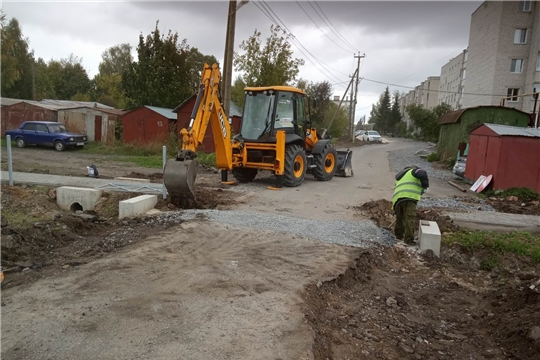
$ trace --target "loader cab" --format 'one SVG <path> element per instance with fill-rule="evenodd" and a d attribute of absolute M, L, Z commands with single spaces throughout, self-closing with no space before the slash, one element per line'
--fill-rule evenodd
<path fill-rule="evenodd" d="M 305 94 L 302 90 L 291 87 L 281 86 L 276 87 L 258 88 L 246 88 L 243 114 L 240 132 L 240 136 L 244 139 L 254 141 L 271 141 L 275 137 L 276 131 L 283 130 L 287 135 L 291 134 L 295 134 L 301 138 L 305 137 L 304 132 L 306 119 L 304 102 Z"/>

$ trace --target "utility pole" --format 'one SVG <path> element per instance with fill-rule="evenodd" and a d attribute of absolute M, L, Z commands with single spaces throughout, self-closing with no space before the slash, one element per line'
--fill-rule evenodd
<path fill-rule="evenodd" d="M 230 111 L 231 90 L 232 78 L 234 46 L 236 12 L 250 0 L 241 0 L 237 7 L 237 0 L 230 0 L 229 5 L 227 21 L 226 41 L 225 45 L 224 60 L 222 75 L 223 86 L 222 97 L 224 111 L 227 117 L 229 117 Z"/>
<path fill-rule="evenodd" d="M 354 126 L 355 113 L 357 101 L 358 86 L 359 84 L 359 78 L 360 60 L 365 57 L 365 54 L 361 55 L 354 55 L 354 57 L 358 59 L 356 75 L 356 81 L 354 95 L 354 104 L 352 116 L 351 125 L 352 129 Z M 351 140 L 354 141 L 354 128 L 351 134 Z"/>

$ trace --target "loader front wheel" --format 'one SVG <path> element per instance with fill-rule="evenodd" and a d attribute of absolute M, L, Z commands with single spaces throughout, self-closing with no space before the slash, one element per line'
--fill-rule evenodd
<path fill-rule="evenodd" d="M 306 172 L 306 165 L 307 161 L 304 149 L 298 145 L 292 145 L 287 147 L 285 154 L 285 168 L 284 172 L 283 181 L 284 185 L 288 187 L 296 187 L 301 185 L 304 179 Z"/>
<path fill-rule="evenodd" d="M 337 168 L 337 158 L 338 160 L 337 151 L 330 144 L 326 144 L 322 152 L 317 154 L 313 154 L 314 158 L 314 165 L 317 165 L 313 170 L 314 177 L 319 181 L 328 181 L 333 178 Z"/>
<path fill-rule="evenodd" d="M 258 172 L 258 170 L 257 169 L 249 168 L 235 168 L 231 171 L 236 180 L 243 183 L 252 182 L 255 178 Z"/>

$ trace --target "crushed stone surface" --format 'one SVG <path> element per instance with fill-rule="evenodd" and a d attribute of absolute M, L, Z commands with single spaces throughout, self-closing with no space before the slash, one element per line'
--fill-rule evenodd
<path fill-rule="evenodd" d="M 456 198 L 439 199 L 435 198 L 423 198 L 419 201 L 418 206 L 420 208 L 434 208 L 432 207 L 441 208 L 454 208 L 462 209 L 471 210 L 492 211 L 496 210 L 484 200 L 479 199 L 473 203 L 468 203 Z"/>
<path fill-rule="evenodd" d="M 428 154 L 433 151 L 437 151 L 435 147 L 431 147 L 427 143 L 417 142 L 414 147 L 395 151 L 389 151 L 389 161 L 391 170 L 397 172 L 409 165 L 416 165 L 427 171 L 430 178 L 436 178 L 444 181 L 453 180 L 456 176 L 451 171 L 433 168 L 432 164 L 428 162 L 415 153 L 424 148 Z"/>
<path fill-rule="evenodd" d="M 162 223 L 178 222 L 182 220 L 205 219 L 227 225 L 236 228 L 252 228 L 273 231 L 295 236 L 301 236 L 329 243 L 357 247 L 369 247 L 374 242 L 386 245 L 393 244 L 394 238 L 391 233 L 381 230 L 372 222 L 368 220 L 362 221 L 338 220 L 319 221 L 273 214 L 253 213 L 225 210 L 184 210 L 186 211 L 164 213 L 158 216 L 155 221 Z"/>

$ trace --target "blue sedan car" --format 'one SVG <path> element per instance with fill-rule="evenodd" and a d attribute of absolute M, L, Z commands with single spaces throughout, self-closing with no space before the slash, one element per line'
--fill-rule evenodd
<path fill-rule="evenodd" d="M 15 140 L 18 147 L 22 148 L 29 144 L 53 146 L 58 151 L 62 151 L 69 147 L 83 147 L 87 141 L 87 136 L 83 134 L 73 133 L 68 132 L 64 124 L 56 122 L 30 121 L 24 121 L 17 130 L 10 130 L 6 131 L 6 135 L 10 135 L 11 139 Z"/>

